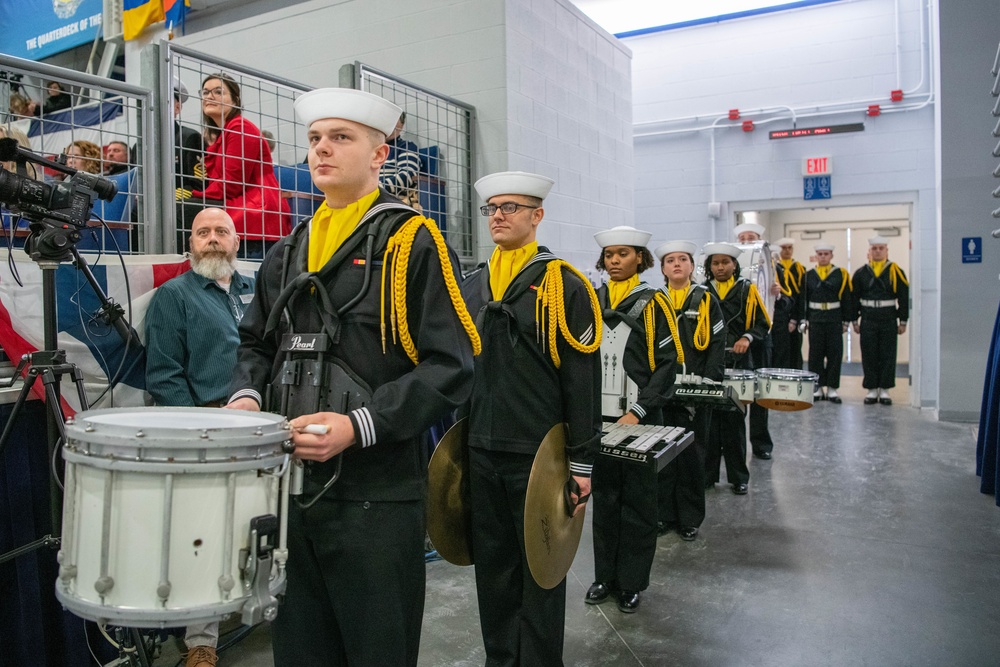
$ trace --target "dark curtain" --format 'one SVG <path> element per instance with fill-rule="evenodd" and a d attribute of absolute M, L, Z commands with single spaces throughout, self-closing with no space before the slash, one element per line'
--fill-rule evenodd
<path fill-rule="evenodd" d="M 0 564 L 0 662 L 2 666 L 81 666 L 94 664 L 86 644 L 85 622 L 62 609 L 55 597 L 54 587 L 58 572 L 55 548 L 44 547 Z M 32 400 L 27 402 L 17 418 L 13 431 L 0 459 L 0 556 L 52 533 L 49 495 L 48 448 L 46 442 L 46 417 L 44 403 Z M 13 405 L 0 405 L 0 428 L 7 423 Z M 98 642 L 94 642 L 99 657 L 108 653 Z"/>
<path fill-rule="evenodd" d="M 1000 343 L 1000 308 L 998 312 L 987 362 L 977 444 L 976 470 L 981 479 L 981 493 L 994 495 L 996 504 L 1000 506 L 1000 451 L 997 444 L 1000 439 Z"/>

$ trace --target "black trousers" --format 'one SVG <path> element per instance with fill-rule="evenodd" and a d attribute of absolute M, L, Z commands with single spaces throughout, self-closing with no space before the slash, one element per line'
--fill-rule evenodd
<path fill-rule="evenodd" d="M 287 590 L 274 625 L 273 650 L 275 665 L 296 667 L 417 665 L 425 591 L 424 539 L 425 535 L 424 501 L 376 502 L 322 500 L 305 511 L 292 504 L 289 511 Z"/>
<path fill-rule="evenodd" d="M 705 457 L 706 473 L 706 484 L 720 482 L 720 463 L 724 459 L 728 484 L 749 484 L 749 471 L 746 460 L 747 456 L 746 439 L 746 416 L 744 412 L 728 411 L 714 411 L 711 419 Z"/>
<path fill-rule="evenodd" d="M 470 448 L 470 497 L 472 505 L 472 543 L 481 626 L 488 666 L 562 665 L 565 612 L 565 580 L 551 590 L 543 589 L 534 581 L 526 560 L 524 544 L 524 505 L 528 480 L 534 456 Z"/>
<path fill-rule="evenodd" d="M 756 403 L 752 403 L 749 407 L 749 437 L 752 450 L 755 454 L 772 453 L 774 445 L 770 434 L 768 425 L 769 411 Z M 770 333 L 763 339 L 752 342 L 750 348 L 754 368 L 766 368 L 771 367 L 772 347 L 772 339 Z"/>
<path fill-rule="evenodd" d="M 772 358 L 773 366 L 777 368 L 789 368 L 802 370 L 802 334 L 797 331 L 793 332 L 787 331 L 790 318 L 790 310 L 786 308 L 776 309 L 770 334 L 772 338 Z"/>
<path fill-rule="evenodd" d="M 705 518 L 705 450 L 712 413 L 711 408 L 699 407 L 692 418 L 686 408 L 671 408 L 664 411 L 664 421 L 666 425 L 683 427 L 695 432 L 695 441 L 663 468 L 658 475 L 658 521 L 674 527 L 699 527 Z"/>
<path fill-rule="evenodd" d="M 843 351 L 843 326 L 841 322 L 815 322 L 809 321 L 809 371 L 818 374 L 817 387 L 839 388 Z"/>
<path fill-rule="evenodd" d="M 864 377 L 862 386 L 867 389 L 883 388 L 887 389 L 895 386 L 895 377 L 898 342 L 898 326 L 895 318 L 883 320 L 867 317 L 862 313 L 860 328 L 860 344 Z"/>
<path fill-rule="evenodd" d="M 608 584 L 614 590 L 641 591 L 648 587 L 650 573 L 656 549 L 657 527 L 657 476 L 653 469 L 643 464 L 599 455 L 595 461 L 592 478 L 593 508 L 593 531 L 595 566 L 595 581 Z"/>

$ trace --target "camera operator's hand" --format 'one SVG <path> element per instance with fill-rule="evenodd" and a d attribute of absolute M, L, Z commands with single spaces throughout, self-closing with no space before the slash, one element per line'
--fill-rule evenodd
<path fill-rule="evenodd" d="M 193 196 L 191 191 L 178 187 L 176 191 L 175 197 L 177 201 L 184 201 L 191 198 Z"/>
<path fill-rule="evenodd" d="M 199 179 L 204 180 L 206 175 L 205 165 L 200 161 L 195 164 L 193 168 L 194 176 Z"/>

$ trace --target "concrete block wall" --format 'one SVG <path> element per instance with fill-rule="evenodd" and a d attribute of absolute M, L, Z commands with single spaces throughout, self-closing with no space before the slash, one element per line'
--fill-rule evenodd
<path fill-rule="evenodd" d="M 898 203 L 912 206 L 911 282 L 914 304 L 911 370 L 916 390 L 912 394 L 922 407 L 936 408 L 939 392 L 940 302 L 933 106 L 868 118 L 863 111 L 872 102 L 891 109 L 890 91 L 897 87 L 894 0 L 869 0 L 833 4 L 626 39 L 633 53 L 637 225 L 654 232 L 654 242 L 680 237 L 699 242 L 728 239 L 738 210 L 782 210 L 811 207 L 803 200 L 801 158 L 826 155 L 834 157 L 833 199 L 821 205 L 846 206 Z M 905 90 L 917 89 L 902 104 L 918 104 L 926 98 L 932 68 L 925 62 L 922 86 L 919 0 L 901 0 L 899 85 Z M 791 113 L 781 107 L 797 109 L 797 127 L 864 122 L 864 132 L 770 141 L 768 130 L 792 128 Z M 741 119 L 715 130 L 715 201 L 722 203 L 722 217 L 716 221 L 708 216 L 707 203 L 712 201 L 711 130 L 688 131 L 708 125 L 734 107 L 744 110 Z M 851 113 L 816 115 L 843 101 Z M 738 125 L 747 118 L 758 123 L 755 132 L 743 132 Z M 753 108 L 772 111 L 747 114 Z"/>
<path fill-rule="evenodd" d="M 618 40 L 606 33 L 567 0 L 506 0 L 509 143 L 496 154 L 483 156 L 491 168 L 539 172 L 557 180 L 552 193 L 546 202 L 546 217 L 539 229 L 539 241 L 596 279 L 594 267 L 599 250 L 592 238 L 596 231 L 632 222 L 632 195 L 634 176 L 632 160 L 631 52 Z M 481 238 L 481 252 L 487 253 L 493 248 L 485 234 Z"/>

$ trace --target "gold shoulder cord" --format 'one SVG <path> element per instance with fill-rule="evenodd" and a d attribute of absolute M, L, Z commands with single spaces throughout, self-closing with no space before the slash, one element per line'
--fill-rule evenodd
<path fill-rule="evenodd" d="M 698 307 L 698 317 L 693 339 L 695 348 L 699 351 L 704 351 L 709 345 L 711 338 L 710 305 L 711 296 L 707 291 Z"/>
<path fill-rule="evenodd" d="M 542 280 L 538 287 L 536 299 L 536 329 L 539 341 L 543 346 L 543 351 L 546 344 L 550 355 L 556 368 L 560 367 L 561 363 L 557 347 L 557 332 L 561 332 L 564 339 L 574 349 L 585 354 L 596 352 L 600 347 L 602 335 L 602 311 L 595 292 L 588 279 L 571 265 L 564 261 L 556 259 L 549 262 Z M 569 329 L 565 309 L 562 267 L 579 277 L 586 287 L 595 318 L 594 323 L 595 337 L 592 344 L 586 345 L 575 339 Z"/>
<path fill-rule="evenodd" d="M 453 273 L 445 242 L 435 223 L 424 217 L 414 215 L 389 239 L 385 253 L 381 276 L 382 303 L 380 313 L 380 321 L 383 353 L 386 352 L 385 295 L 387 266 L 391 272 L 390 318 L 393 344 L 397 343 L 397 327 L 399 342 L 414 365 L 419 363 L 419 355 L 409 331 L 407 319 L 407 276 L 409 259 L 415 237 L 421 227 L 426 227 L 435 243 L 443 278 L 455 311 L 472 343 L 474 356 L 481 353 L 481 341 L 473 320 L 466 307 Z"/>
<path fill-rule="evenodd" d="M 745 322 L 747 327 L 752 326 L 758 308 L 766 320 L 769 330 L 771 326 L 771 320 L 763 303 L 759 292 L 754 285 L 751 285 L 747 299 L 745 315 Z"/>
<path fill-rule="evenodd" d="M 676 315 L 665 294 L 658 290 L 643 312 L 649 365 L 651 371 L 655 371 L 656 367 L 654 358 L 655 342 L 655 330 L 654 317 L 656 304 L 658 305 L 664 314 L 673 339 L 677 355 L 677 364 L 683 364 L 685 360 L 682 343 L 680 339 Z"/>
<path fill-rule="evenodd" d="M 890 276 L 893 292 L 895 293 L 897 289 L 897 281 L 901 280 L 905 286 L 909 284 L 901 269 L 893 262 L 890 266 Z"/>
<path fill-rule="evenodd" d="M 853 291 L 853 287 L 851 283 L 851 279 L 849 274 L 846 269 L 841 267 L 840 270 L 842 274 L 842 284 L 840 290 L 838 294 L 838 299 L 842 298 L 845 288 Z"/>

